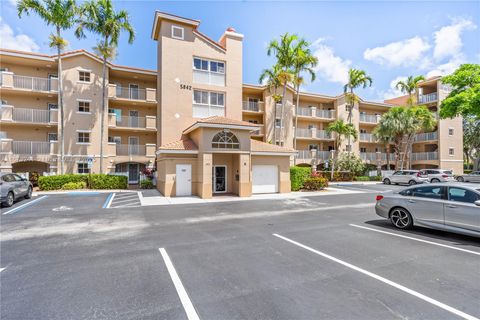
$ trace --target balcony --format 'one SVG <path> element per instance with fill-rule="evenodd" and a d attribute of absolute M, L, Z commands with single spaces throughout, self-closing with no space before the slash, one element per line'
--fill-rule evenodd
<path fill-rule="evenodd" d="M 373 134 L 369 133 L 360 133 L 359 141 L 362 142 L 370 142 L 374 143 L 378 141 L 377 140 Z"/>
<path fill-rule="evenodd" d="M 438 100 L 438 96 L 437 92 L 436 92 L 428 94 L 420 95 L 419 95 L 418 99 L 418 103 L 421 104 L 429 103 L 431 102 L 435 102 Z"/>
<path fill-rule="evenodd" d="M 258 129 L 252 132 L 252 135 L 255 136 L 260 136 L 264 135 L 264 125 L 261 125 Z"/>
<path fill-rule="evenodd" d="M 115 84 L 108 84 L 108 98 L 113 99 L 119 99 L 129 101 L 141 102 L 156 103 L 156 89 L 152 88 L 130 88 L 118 86 Z"/>
<path fill-rule="evenodd" d="M 264 110 L 264 102 L 260 101 L 243 101 L 242 105 L 242 109 L 243 111 L 254 112 L 263 112 Z"/>
<path fill-rule="evenodd" d="M 156 145 L 154 144 L 146 144 L 142 145 L 138 144 L 121 144 L 109 143 L 109 145 L 113 145 L 115 149 L 115 152 L 116 156 L 127 156 L 131 157 L 136 156 L 151 157 L 155 157 Z"/>
<path fill-rule="evenodd" d="M 37 155 L 52 155 L 56 154 L 57 150 L 57 141 L 21 141 L 9 139 L 1 139 L 1 153 L 5 154 L 24 155 L 36 156 Z"/>
<path fill-rule="evenodd" d="M 299 107 L 298 110 L 298 116 L 302 116 L 311 117 L 312 115 L 312 109 L 310 108 Z"/>
<path fill-rule="evenodd" d="M 137 117 L 127 116 L 123 116 L 119 117 L 113 113 L 108 114 L 108 124 L 110 128 L 118 128 L 133 129 L 156 130 L 156 117 L 154 116 Z"/>
<path fill-rule="evenodd" d="M 297 128 L 296 132 L 297 134 L 297 138 L 321 139 L 329 140 L 332 139 L 332 135 L 328 134 L 325 130 L 319 130 L 315 128 L 309 128 L 311 129 L 305 128 Z"/>
<path fill-rule="evenodd" d="M 361 152 L 360 154 L 360 158 L 365 161 L 377 162 L 375 161 L 380 160 L 384 163 L 387 159 L 387 155 L 386 153 L 368 152 Z M 395 155 L 392 153 L 390 153 L 389 158 L 390 161 L 393 161 L 395 159 Z"/>
<path fill-rule="evenodd" d="M 438 133 L 436 132 L 430 132 L 426 133 L 422 133 L 415 135 L 415 137 L 414 142 L 431 141 L 439 140 L 438 139 Z"/>
<path fill-rule="evenodd" d="M 32 124 L 49 124 L 47 125 L 57 124 L 58 120 L 58 110 L 45 110 L 41 109 L 21 108 L 15 108 L 12 106 L 7 105 L 3 105 L 0 109 L 0 120 L 3 122 L 21 123 Z"/>
<path fill-rule="evenodd" d="M 0 84 L 2 88 L 10 88 L 28 91 L 37 92 L 47 92 L 49 93 L 58 91 L 58 79 L 54 78 L 44 78 L 25 76 L 13 74 L 12 72 L 1 72 L 0 80 Z"/>
<path fill-rule="evenodd" d="M 324 161 L 328 160 L 331 156 L 331 152 L 329 151 L 309 150 L 297 150 L 297 159 L 304 159 L 302 160 L 311 159 L 324 160 Z"/>
<path fill-rule="evenodd" d="M 366 114 L 361 113 L 360 116 L 360 122 L 366 123 L 377 124 L 379 121 L 381 117 L 380 115 L 376 115 Z"/>
<path fill-rule="evenodd" d="M 421 161 L 438 160 L 438 152 L 418 152 L 414 153 L 411 153 L 411 155 L 410 157 L 412 161 Z"/>
<path fill-rule="evenodd" d="M 324 110 L 316 109 L 315 112 L 315 117 L 319 118 L 330 119 L 334 119 L 335 117 L 335 115 L 334 110 Z"/>
<path fill-rule="evenodd" d="M 327 133 L 327 131 L 323 130 L 316 130 L 316 132 L 315 137 L 319 139 L 325 139 L 329 140 L 333 139 L 331 134 Z"/>

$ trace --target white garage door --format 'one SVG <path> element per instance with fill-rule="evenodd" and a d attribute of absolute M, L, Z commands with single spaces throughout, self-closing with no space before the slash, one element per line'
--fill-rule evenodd
<path fill-rule="evenodd" d="M 252 189 L 252 193 L 256 194 L 261 193 L 274 193 L 278 192 L 278 182 L 279 178 L 278 175 L 278 167 L 275 165 L 253 165 L 252 169 L 253 183 Z"/>

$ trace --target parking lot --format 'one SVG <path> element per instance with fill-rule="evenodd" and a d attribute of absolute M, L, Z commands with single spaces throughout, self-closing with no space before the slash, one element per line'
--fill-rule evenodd
<path fill-rule="evenodd" d="M 420 228 L 400 232 L 374 213 L 375 196 L 378 192 L 403 188 L 398 186 L 344 184 L 337 187 L 359 192 L 350 194 L 328 195 L 271 201 L 264 200 L 142 207 L 136 204 L 135 192 L 122 194 L 96 193 L 41 196 L 15 204 L 13 208 L 2 208 L 1 239 L 1 319 L 335 319 L 480 319 L 480 239 Z"/>

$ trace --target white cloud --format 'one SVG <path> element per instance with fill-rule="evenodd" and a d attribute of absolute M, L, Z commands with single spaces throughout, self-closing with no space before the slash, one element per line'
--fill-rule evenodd
<path fill-rule="evenodd" d="M 2 21 L 0 16 L 0 46 L 1 48 L 17 50 L 24 51 L 38 51 L 40 48 L 33 39 L 26 35 L 22 34 L 15 35 L 14 32 L 10 26 Z"/>
<path fill-rule="evenodd" d="M 476 28 L 476 26 L 471 20 L 465 19 L 454 19 L 451 25 L 445 26 L 434 32 L 435 45 L 434 50 L 433 56 L 437 61 L 449 57 L 454 57 L 459 54 L 460 54 L 463 46 L 463 43 L 461 37 L 462 32 L 468 30 L 472 30 Z"/>
<path fill-rule="evenodd" d="M 430 71 L 428 72 L 426 76 L 427 78 L 435 76 L 441 76 L 451 74 L 462 64 L 467 62 L 462 54 L 459 54 L 455 57 L 454 57 L 447 62 L 436 66 Z"/>
<path fill-rule="evenodd" d="M 408 77 L 404 76 L 398 76 L 390 82 L 390 86 L 389 90 L 383 93 L 383 99 L 390 99 L 405 95 L 400 90 L 396 88 L 396 84 L 400 81 L 406 81 Z"/>
<path fill-rule="evenodd" d="M 318 58 L 318 63 L 315 70 L 320 76 L 330 82 L 334 82 L 342 84 L 342 85 L 348 82 L 348 71 L 352 63 L 350 60 L 345 60 L 338 56 L 336 56 L 332 48 L 324 44 L 324 38 L 319 38 L 313 43 L 314 51 L 314 55 Z"/>
<path fill-rule="evenodd" d="M 377 63 L 394 67 L 399 66 L 406 66 L 416 64 L 424 58 L 424 53 L 430 49 L 430 46 L 427 41 L 417 36 L 415 37 L 397 42 L 393 42 L 381 47 L 369 48 L 364 51 L 364 58 Z"/>

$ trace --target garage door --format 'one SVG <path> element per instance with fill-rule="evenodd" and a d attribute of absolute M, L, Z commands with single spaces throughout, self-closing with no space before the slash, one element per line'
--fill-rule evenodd
<path fill-rule="evenodd" d="M 261 193 L 273 193 L 278 192 L 278 182 L 279 178 L 278 175 L 278 167 L 275 165 L 253 165 L 252 170 L 253 184 L 252 189 L 252 193 L 256 194 Z"/>

